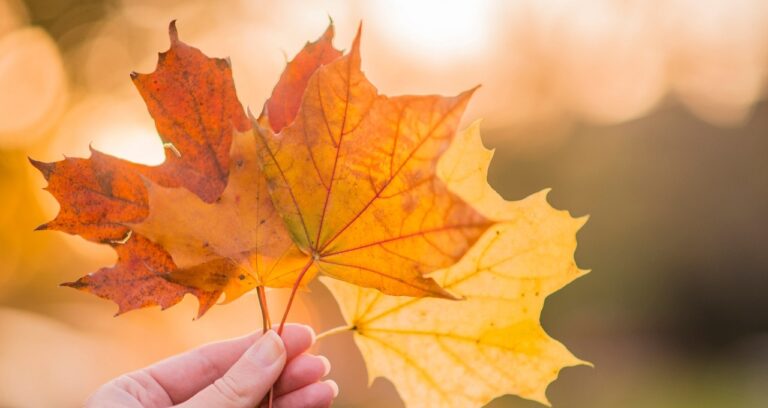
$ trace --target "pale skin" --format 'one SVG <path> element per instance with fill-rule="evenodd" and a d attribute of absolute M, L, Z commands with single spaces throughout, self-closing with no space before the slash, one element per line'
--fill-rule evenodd
<path fill-rule="evenodd" d="M 150 408 L 169 407 L 198 408 L 206 407 L 247 408 L 263 406 L 271 388 L 274 387 L 273 408 L 328 408 L 338 393 L 338 386 L 331 380 L 323 380 L 331 368 L 327 358 L 306 353 L 315 341 L 315 335 L 311 328 L 301 325 L 286 325 L 281 337 L 272 330 L 265 334 L 260 332 L 239 338 L 206 345 L 172 357 L 139 370 L 118 377 L 100 387 L 88 400 L 86 407 Z"/>

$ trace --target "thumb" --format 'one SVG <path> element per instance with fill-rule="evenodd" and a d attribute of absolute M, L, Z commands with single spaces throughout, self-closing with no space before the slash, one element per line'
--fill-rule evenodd
<path fill-rule="evenodd" d="M 231 367 L 224 375 L 178 407 L 192 408 L 203 407 L 246 408 L 257 406 L 267 394 L 280 375 L 286 362 L 286 352 L 282 340 L 274 331 L 270 330 L 256 341 Z"/>

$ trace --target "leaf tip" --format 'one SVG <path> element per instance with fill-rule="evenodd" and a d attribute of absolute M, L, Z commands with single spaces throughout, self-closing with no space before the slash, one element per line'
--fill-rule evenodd
<path fill-rule="evenodd" d="M 455 100 L 456 105 L 461 107 L 461 111 L 463 111 L 476 91 L 480 88 L 480 84 L 473 87 L 460 93 L 451 99 Z"/>
<path fill-rule="evenodd" d="M 468 101 L 481 86 L 480 84 L 479 84 L 475 86 L 462 92 L 458 95 L 457 94 L 456 98 L 462 101 Z"/>
<path fill-rule="evenodd" d="M 179 42 L 178 31 L 176 25 L 176 18 L 169 23 L 169 37 L 172 45 L 173 45 Z"/>
<path fill-rule="evenodd" d="M 89 286 L 88 285 L 88 284 L 81 279 L 79 279 L 73 282 L 65 282 L 60 284 L 59 286 L 64 287 L 68 287 L 76 289 L 81 290 Z"/>
<path fill-rule="evenodd" d="M 40 161 L 35 160 L 28 156 L 29 163 L 40 171 L 46 180 L 48 180 L 53 172 L 55 168 L 55 163 L 48 163 Z"/>
<path fill-rule="evenodd" d="M 50 229 L 48 223 L 45 223 L 38 226 L 33 230 L 36 231 L 42 231 Z"/>
<path fill-rule="evenodd" d="M 95 156 L 93 155 L 97 155 L 101 152 L 99 152 L 93 147 L 93 141 L 91 141 L 88 143 L 88 147 L 90 154 L 91 152 L 91 157 Z"/>
<path fill-rule="evenodd" d="M 352 45 L 350 52 L 351 55 L 356 55 L 358 59 L 359 58 L 360 48 L 360 44 L 362 33 L 363 24 L 361 20 L 358 26 Z"/>
<path fill-rule="evenodd" d="M 580 360 L 579 358 L 577 365 L 584 366 L 593 369 L 595 368 L 595 364 L 591 362 L 584 360 Z"/>
<path fill-rule="evenodd" d="M 198 300 L 198 311 L 197 316 L 193 318 L 193 322 L 199 320 L 212 306 L 216 304 L 221 294 L 220 292 L 216 293 L 205 293 L 197 294 L 196 296 Z"/>
<path fill-rule="evenodd" d="M 430 291 L 431 296 L 443 299 L 455 301 L 460 301 L 466 299 L 462 296 L 457 296 L 451 293 L 447 290 L 441 286 L 440 286 L 430 278 L 431 283 L 433 283 L 435 287 Z"/>
<path fill-rule="evenodd" d="M 579 229 L 585 225 L 588 221 L 590 219 L 590 215 L 588 214 L 580 217 L 576 217 L 575 220 L 579 225 L 578 226 Z"/>

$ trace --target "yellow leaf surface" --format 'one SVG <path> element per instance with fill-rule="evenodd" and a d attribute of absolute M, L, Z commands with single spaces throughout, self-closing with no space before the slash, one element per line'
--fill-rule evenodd
<path fill-rule="evenodd" d="M 169 281 L 204 290 L 222 290 L 229 302 L 257 286 L 291 287 L 308 258 L 292 242 L 269 198 L 265 180 L 256 161 L 257 145 L 253 131 L 234 135 L 231 149 L 229 182 L 221 196 L 214 203 L 206 203 L 197 195 L 184 188 L 164 188 L 147 180 L 149 214 L 142 222 L 130 225 L 133 230 L 147 237 L 168 251 L 178 269 L 170 273 Z"/>
<path fill-rule="evenodd" d="M 585 363 L 575 357 L 561 344 L 547 335 L 539 323 L 545 297 L 587 272 L 576 267 L 573 256 L 576 246 L 576 233 L 586 220 L 572 218 L 567 212 L 554 210 L 547 202 L 545 190 L 518 202 L 506 202 L 486 183 L 487 169 L 492 153 L 482 146 L 477 122 L 458 136 L 441 160 L 438 173 L 450 189 L 466 200 L 487 217 L 496 221 L 457 264 L 429 275 L 443 287 L 464 300 L 453 302 L 432 298 L 408 298 L 387 296 L 372 290 L 329 279 L 321 279 L 337 299 L 345 319 L 354 331 L 354 338 L 366 362 L 370 381 L 381 376 L 392 381 L 408 407 L 479 407 L 504 394 L 514 394 L 546 404 L 545 389 L 557 376 L 561 368 Z"/>
<path fill-rule="evenodd" d="M 437 161 L 455 135 L 458 123 L 473 90 L 451 97 L 435 96 L 410 96 L 388 97 L 380 94 L 362 73 L 358 33 L 349 54 L 317 68 L 308 81 L 296 118 L 277 134 L 261 120 L 255 123 L 264 146 L 260 149 L 263 168 L 275 206 L 282 216 L 293 239 L 303 251 L 312 255 L 319 270 L 332 277 L 397 295 L 451 297 L 448 293 L 423 275 L 455 263 L 492 223 L 450 191 L 436 175 Z"/>

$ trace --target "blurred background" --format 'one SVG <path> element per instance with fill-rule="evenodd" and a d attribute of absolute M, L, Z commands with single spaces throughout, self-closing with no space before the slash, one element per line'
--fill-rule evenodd
<path fill-rule="evenodd" d="M 319 37 L 331 16 L 337 25 L 337 48 L 348 48 L 359 21 L 363 20 L 363 68 L 382 93 L 457 93 L 481 82 L 464 122 L 483 116 L 484 143 L 496 149 L 489 182 L 508 199 L 518 199 L 549 186 L 554 206 L 592 217 L 579 234 L 578 264 L 594 271 L 549 298 L 542 317 L 547 331 L 596 368 L 567 368 L 547 392 L 555 407 L 749 407 L 768 407 L 768 63 L 768 3 L 764 0 L 636 0 L 310 1 L 0 0 L 0 379 L 0 407 L 78 406 L 97 386 L 116 375 L 205 342 L 250 332 L 261 326 L 256 297 L 248 296 L 192 322 L 197 302 L 189 298 L 170 310 L 146 309 L 113 318 L 116 307 L 108 301 L 57 286 L 115 261 L 112 250 L 62 233 L 31 231 L 57 213 L 58 205 L 42 188 L 46 182 L 27 162 L 27 155 L 45 161 L 88 155 L 88 144 L 114 155 L 149 164 L 159 163 L 164 156 L 150 116 L 127 74 L 153 71 L 157 52 L 168 48 L 167 24 L 177 18 L 181 38 L 212 56 L 231 56 L 240 101 L 258 112 L 286 63 L 306 41 Z M 338 407 L 402 407 L 391 383 L 380 379 L 368 390 L 361 358 L 346 333 L 316 346 L 335 363 L 332 375 L 342 386 Z M 308 322 L 320 330 L 342 323 L 325 288 L 315 284 L 292 310 L 291 320 Z M 489 407 L 533 408 L 539 405 L 509 396 L 496 399 Z M 283 308 L 285 293 L 270 292 L 273 311 Z"/>

